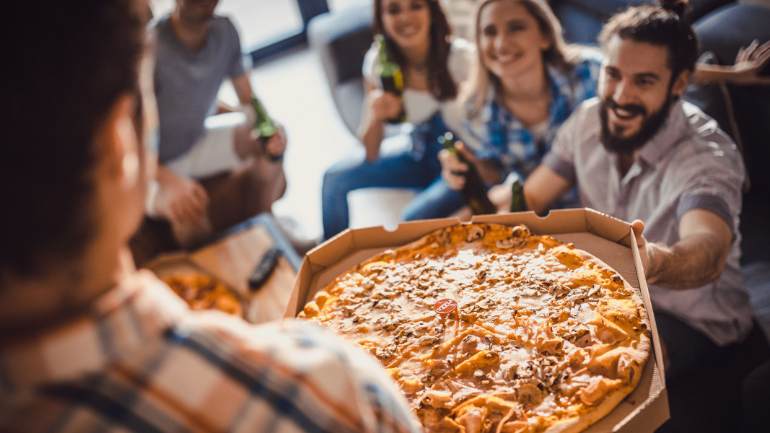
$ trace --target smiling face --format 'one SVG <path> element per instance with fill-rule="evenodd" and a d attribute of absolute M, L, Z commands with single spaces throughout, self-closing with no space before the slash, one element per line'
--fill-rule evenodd
<path fill-rule="evenodd" d="M 177 0 L 177 7 L 179 8 L 180 16 L 184 21 L 186 23 L 192 25 L 198 25 L 206 23 L 214 16 L 214 12 L 220 0 Z"/>
<path fill-rule="evenodd" d="M 427 0 L 378 0 L 382 2 L 382 22 L 386 35 L 391 39 L 400 47 L 404 49 L 421 47 L 429 43 L 429 37 L 431 21 L 430 18 L 430 12 Z"/>
<path fill-rule="evenodd" d="M 494 75 L 503 82 L 510 79 L 514 80 L 524 73 L 543 68 L 543 52 L 550 47 L 551 41 L 541 30 L 536 19 L 521 2 L 510 0 L 497 0 L 488 4 L 480 11 L 478 27 L 478 46 L 483 65 Z"/>
<path fill-rule="evenodd" d="M 668 116 L 670 106 L 685 90 L 689 76 L 688 72 L 683 72 L 672 80 L 672 73 L 668 60 L 668 52 L 665 46 L 625 39 L 614 35 L 605 46 L 605 58 L 600 75 L 599 86 L 599 95 L 601 99 L 602 142 L 608 150 L 620 153 L 629 153 L 645 144 L 660 128 Z"/>

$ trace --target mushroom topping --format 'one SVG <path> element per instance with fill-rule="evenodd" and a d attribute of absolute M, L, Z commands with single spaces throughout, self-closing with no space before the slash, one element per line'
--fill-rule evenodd
<path fill-rule="evenodd" d="M 407 378 L 401 378 L 400 383 L 402 389 L 407 395 L 411 395 L 416 393 L 424 387 L 423 382 L 419 378 L 413 377 Z"/>
<path fill-rule="evenodd" d="M 523 382 L 518 388 L 517 391 L 517 400 L 522 404 L 529 404 L 536 405 L 540 403 L 543 398 L 542 385 L 534 381 Z"/>
<path fill-rule="evenodd" d="M 513 239 L 508 238 L 510 239 L 503 239 L 496 241 L 496 247 L 500 249 L 509 249 L 513 247 L 517 242 Z"/>
<path fill-rule="evenodd" d="M 466 238 L 466 242 L 474 242 L 484 237 L 485 233 L 484 229 L 477 225 L 472 225 L 468 230 Z"/>
<path fill-rule="evenodd" d="M 589 328 L 585 326 L 579 326 L 565 336 L 565 339 L 569 341 L 578 347 L 586 347 L 592 343 L 592 339 Z"/>
<path fill-rule="evenodd" d="M 446 408 L 450 407 L 453 402 L 452 397 L 452 392 L 445 390 L 438 390 L 432 389 L 427 391 L 423 396 L 420 401 L 420 406 L 426 406 L 436 408 Z"/>
<path fill-rule="evenodd" d="M 462 340 L 460 348 L 463 353 L 467 354 L 476 353 L 478 344 L 480 342 L 480 338 L 474 335 L 468 335 Z"/>
<path fill-rule="evenodd" d="M 465 427 L 465 433 L 481 433 L 482 426 L 486 413 L 486 408 L 481 408 L 474 406 L 469 407 L 461 416 L 457 417 L 457 422 L 458 422 Z"/>
<path fill-rule="evenodd" d="M 538 348 L 541 353 L 548 355 L 556 355 L 561 353 L 563 346 L 563 340 L 557 337 L 555 338 L 546 339 L 538 341 Z"/>

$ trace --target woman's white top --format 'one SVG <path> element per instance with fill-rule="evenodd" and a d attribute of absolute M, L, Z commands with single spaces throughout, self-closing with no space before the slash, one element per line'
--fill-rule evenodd
<path fill-rule="evenodd" d="M 407 84 L 402 96 L 403 103 L 406 113 L 406 122 L 414 124 L 419 124 L 429 119 L 436 112 L 452 101 L 439 101 L 433 94 L 426 90 L 417 90 L 409 88 Z M 457 38 L 451 43 L 448 59 L 448 69 L 459 89 L 461 83 L 468 79 L 474 60 L 475 50 L 472 44 L 464 39 Z M 377 62 L 378 52 L 376 44 L 373 44 L 367 52 L 364 59 L 362 70 L 365 81 L 375 87 L 382 87 L 379 79 L 374 70 L 374 66 Z"/>

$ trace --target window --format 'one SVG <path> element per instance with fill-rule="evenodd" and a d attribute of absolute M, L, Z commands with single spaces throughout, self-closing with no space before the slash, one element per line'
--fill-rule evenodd
<path fill-rule="evenodd" d="M 271 55 L 305 42 L 307 24 L 312 17 L 328 11 L 326 0 L 220 0 L 216 10 L 217 14 L 229 16 L 234 22 L 240 33 L 241 41 L 244 52 L 250 53 L 253 60 L 257 61 Z M 176 0 L 152 0 L 153 13 L 157 16 L 165 15 L 171 12 L 175 6 Z M 336 0 L 341 2 L 355 0 Z"/>

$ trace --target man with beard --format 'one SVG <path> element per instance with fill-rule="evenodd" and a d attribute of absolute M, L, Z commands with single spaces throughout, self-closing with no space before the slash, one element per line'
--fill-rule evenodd
<path fill-rule="evenodd" d="M 147 271 L 135 271 L 126 243 L 141 221 L 148 180 L 154 175 L 155 152 L 151 149 L 157 126 L 152 80 L 152 61 L 146 41 L 146 0 L 80 0 L 76 8 L 69 2 L 50 2 L 43 8 L 35 2 L 14 3 L 14 16 L 35 16 L 37 25 L 19 34 L 24 42 L 10 46 L 5 58 L 19 69 L 4 99 L 15 110 L 13 120 L 5 125 L 6 140 L 1 148 L 0 192 L 6 206 L 0 216 L 0 432 L 335 432 L 404 433 L 421 431 L 404 398 L 378 361 L 358 347 L 308 322 L 290 321 L 257 326 L 216 311 L 191 311 L 173 291 Z M 49 49 L 44 56 L 29 56 Z"/>
<path fill-rule="evenodd" d="M 582 204 L 625 220 L 633 220 L 650 289 L 658 326 L 667 351 L 668 377 L 676 377 L 695 363 L 720 352 L 720 348 L 741 341 L 751 329 L 751 314 L 739 267 L 740 239 L 738 230 L 742 196 L 741 189 L 745 174 L 741 156 L 733 142 L 718 127 L 715 121 L 681 98 L 693 70 L 697 54 L 697 42 L 691 27 L 683 18 L 684 4 L 673 2 L 667 6 L 642 6 L 631 8 L 613 17 L 604 27 L 600 39 L 605 58 L 600 74 L 598 97 L 583 104 L 562 127 L 550 152 L 524 185 L 525 197 L 529 208 L 540 212 L 576 184 Z"/>
<path fill-rule="evenodd" d="M 155 83 L 160 122 L 159 160 L 161 165 L 148 197 L 147 214 L 156 220 L 167 221 L 174 236 L 170 236 L 168 225 L 149 220 L 134 243 L 137 258 L 144 258 L 164 249 L 196 243 L 212 233 L 261 212 L 270 211 L 272 203 L 283 195 L 286 185 L 281 159 L 286 147 L 286 138 L 282 129 L 264 143 L 251 135 L 255 112 L 251 106 L 252 88 L 243 65 L 241 47 L 237 30 L 229 19 L 213 14 L 219 0 L 178 0 L 172 13 L 157 20 L 152 27 L 157 40 Z M 218 91 L 225 79 L 230 79 L 240 104 L 236 109 L 217 102 Z"/>

